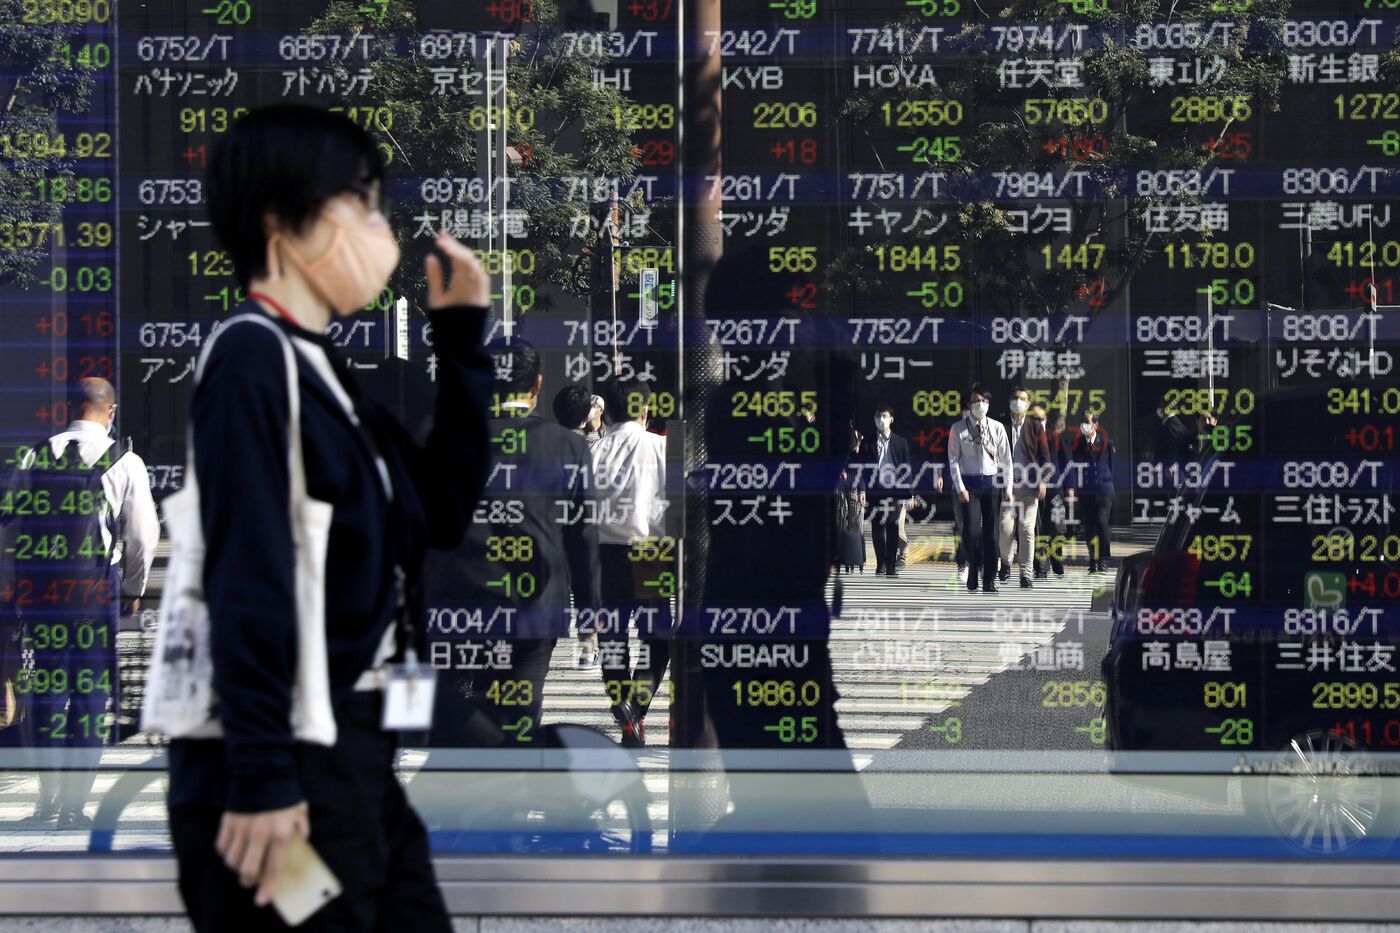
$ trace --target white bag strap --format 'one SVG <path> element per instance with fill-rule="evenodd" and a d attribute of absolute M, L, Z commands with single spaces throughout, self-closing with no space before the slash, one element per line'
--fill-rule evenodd
<path fill-rule="evenodd" d="M 219 336 L 238 323 L 247 322 L 264 326 L 276 335 L 282 348 L 288 389 L 289 419 L 290 475 L 291 480 L 290 501 L 294 507 L 307 498 L 303 448 L 300 427 L 300 396 L 295 351 L 290 340 L 277 324 L 264 314 L 244 313 L 228 319 L 210 337 L 203 347 L 196 364 L 194 380 L 197 387 L 212 349 Z M 196 474 L 191 424 L 186 431 L 186 482 L 193 481 Z"/>

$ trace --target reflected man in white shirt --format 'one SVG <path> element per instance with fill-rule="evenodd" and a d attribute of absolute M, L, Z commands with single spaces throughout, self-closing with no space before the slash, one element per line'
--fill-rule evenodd
<path fill-rule="evenodd" d="M 600 500 L 599 530 L 602 601 L 605 617 L 599 619 L 598 632 L 602 675 L 614 716 L 622 728 L 624 747 L 642 747 L 645 743 L 644 718 L 669 661 L 670 614 L 669 597 L 674 594 L 675 541 L 665 534 L 666 439 L 647 430 L 652 390 L 643 383 L 630 381 L 617 384 L 608 407 L 620 413 L 618 422 L 591 447 L 594 488 Z M 642 641 L 634 669 L 628 645 L 628 632 L 634 624 Z"/>
<path fill-rule="evenodd" d="M 999 507 L 1003 502 L 1009 507 L 1012 500 L 1012 454 L 1006 429 L 1001 423 L 989 417 L 991 393 L 978 383 L 969 392 L 969 413 L 951 427 L 948 442 L 949 471 L 963 514 L 964 554 L 968 564 L 967 586 L 970 592 L 977 589 L 980 568 L 983 590 L 988 593 L 998 592 L 995 580 L 998 558 Z"/>
<path fill-rule="evenodd" d="M 5 674 L 27 697 L 24 721 L 16 731 L 23 744 L 55 750 L 40 771 L 39 802 L 29 820 L 32 825 L 54 825 L 61 830 L 87 830 L 92 822 L 84 811 L 105 743 L 116 739 L 114 723 L 119 711 L 117 652 L 118 610 L 125 617 L 139 610 L 161 532 L 144 461 L 132 451 L 123 451 L 112 435 L 117 405 L 114 387 L 104 378 L 85 378 L 78 382 L 69 402 L 74 418 L 65 429 L 21 455 L 0 509 L 0 520 L 11 539 L 63 541 L 63 560 L 16 560 L 6 568 L 6 600 L 12 604 L 14 625 L 5 649 Z M 21 650 L 27 640 L 32 652 L 20 670 Z"/>

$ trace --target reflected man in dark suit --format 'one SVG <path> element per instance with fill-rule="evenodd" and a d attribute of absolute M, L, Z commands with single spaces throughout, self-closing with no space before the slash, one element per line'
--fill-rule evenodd
<path fill-rule="evenodd" d="M 877 564 L 876 573 L 897 577 L 896 559 L 899 547 L 899 521 L 911 489 L 913 464 L 907 439 L 892 432 L 893 407 L 886 403 L 879 403 L 874 410 L 875 432 L 862 440 L 859 452 L 860 487 L 865 493 L 870 510 L 873 544 Z"/>
<path fill-rule="evenodd" d="M 434 735 L 434 744 L 520 746 L 536 741 L 544 682 L 556 640 L 568 633 L 574 612 L 594 612 L 599 604 L 598 508 L 591 490 L 589 448 L 583 437 L 541 416 L 536 409 L 543 383 L 539 353 L 528 343 L 517 339 L 491 347 L 496 376 L 496 395 L 488 428 L 495 464 L 462 546 L 431 561 L 428 577 L 429 633 L 433 663 L 442 671 Z"/>
<path fill-rule="evenodd" d="M 1194 453 L 1197 441 L 1194 435 L 1194 425 L 1188 425 L 1185 420 L 1170 407 L 1165 395 L 1156 410 L 1158 422 L 1155 434 L 1151 460 L 1167 468 L 1175 467 L 1179 469 L 1182 464 L 1195 459 Z M 1170 477 L 1173 482 L 1178 477 Z"/>
<path fill-rule="evenodd" d="M 692 812 L 672 798 L 678 825 L 693 820 L 708 829 L 695 836 L 679 830 L 672 843 L 676 850 L 731 844 L 729 831 L 751 827 L 772 807 L 763 784 L 747 771 L 754 751 L 794 750 L 817 755 L 825 778 L 827 831 L 869 832 L 869 807 L 835 711 L 838 699 L 829 641 L 833 612 L 825 597 L 837 544 L 830 503 L 851 455 L 851 403 L 859 371 L 851 355 L 829 350 L 813 332 L 798 332 L 790 347 L 763 354 L 733 354 L 721 364 L 718 384 L 696 399 L 695 418 L 703 417 L 703 466 L 692 467 L 687 478 L 696 529 L 703 529 L 702 582 L 683 589 L 681 633 L 674 646 L 675 694 L 672 739 L 674 747 L 719 747 L 726 771 L 727 815 L 710 824 L 704 812 Z M 771 271 L 765 249 L 727 250 L 710 277 L 704 298 L 707 321 L 779 318 L 789 306 L 795 279 Z M 720 465 L 768 477 L 761 491 L 737 490 Z M 757 409 L 744 405 L 757 395 L 775 400 Z M 782 366 L 763 366 L 763 356 L 781 359 Z"/>

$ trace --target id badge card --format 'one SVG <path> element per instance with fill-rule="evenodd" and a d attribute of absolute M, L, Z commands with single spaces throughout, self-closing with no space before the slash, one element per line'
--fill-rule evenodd
<path fill-rule="evenodd" d="M 433 666 L 419 664 L 414 653 L 410 651 L 404 663 L 384 665 L 383 672 L 384 706 L 381 726 L 386 731 L 426 731 L 432 727 L 437 671 Z"/>

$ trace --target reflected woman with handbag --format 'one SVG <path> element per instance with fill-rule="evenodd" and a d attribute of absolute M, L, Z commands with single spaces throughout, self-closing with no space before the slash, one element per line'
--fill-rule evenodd
<path fill-rule="evenodd" d="M 183 900 L 198 931 L 284 929 L 271 904 L 292 840 L 305 837 L 339 882 L 341 893 L 314 913 L 302 929 L 447 931 L 451 926 L 430 863 L 428 836 L 395 777 L 396 727 L 385 713 L 384 682 L 421 656 L 414 588 L 426 548 L 456 546 L 487 475 L 486 407 L 493 379 L 481 339 L 489 302 L 489 280 L 473 252 L 443 232 L 426 262 L 428 309 L 438 367 L 434 427 L 425 445 L 416 444 L 387 410 L 361 395 L 325 330 L 378 298 L 399 263 L 399 249 L 380 202 L 384 165 L 372 138 L 339 114 L 287 104 L 252 112 L 227 133 L 211 156 L 206 193 L 212 227 L 249 297 L 203 347 L 193 394 L 187 488 L 165 503 L 173 553 L 144 718 L 149 728 L 171 735 L 169 811 Z"/>

